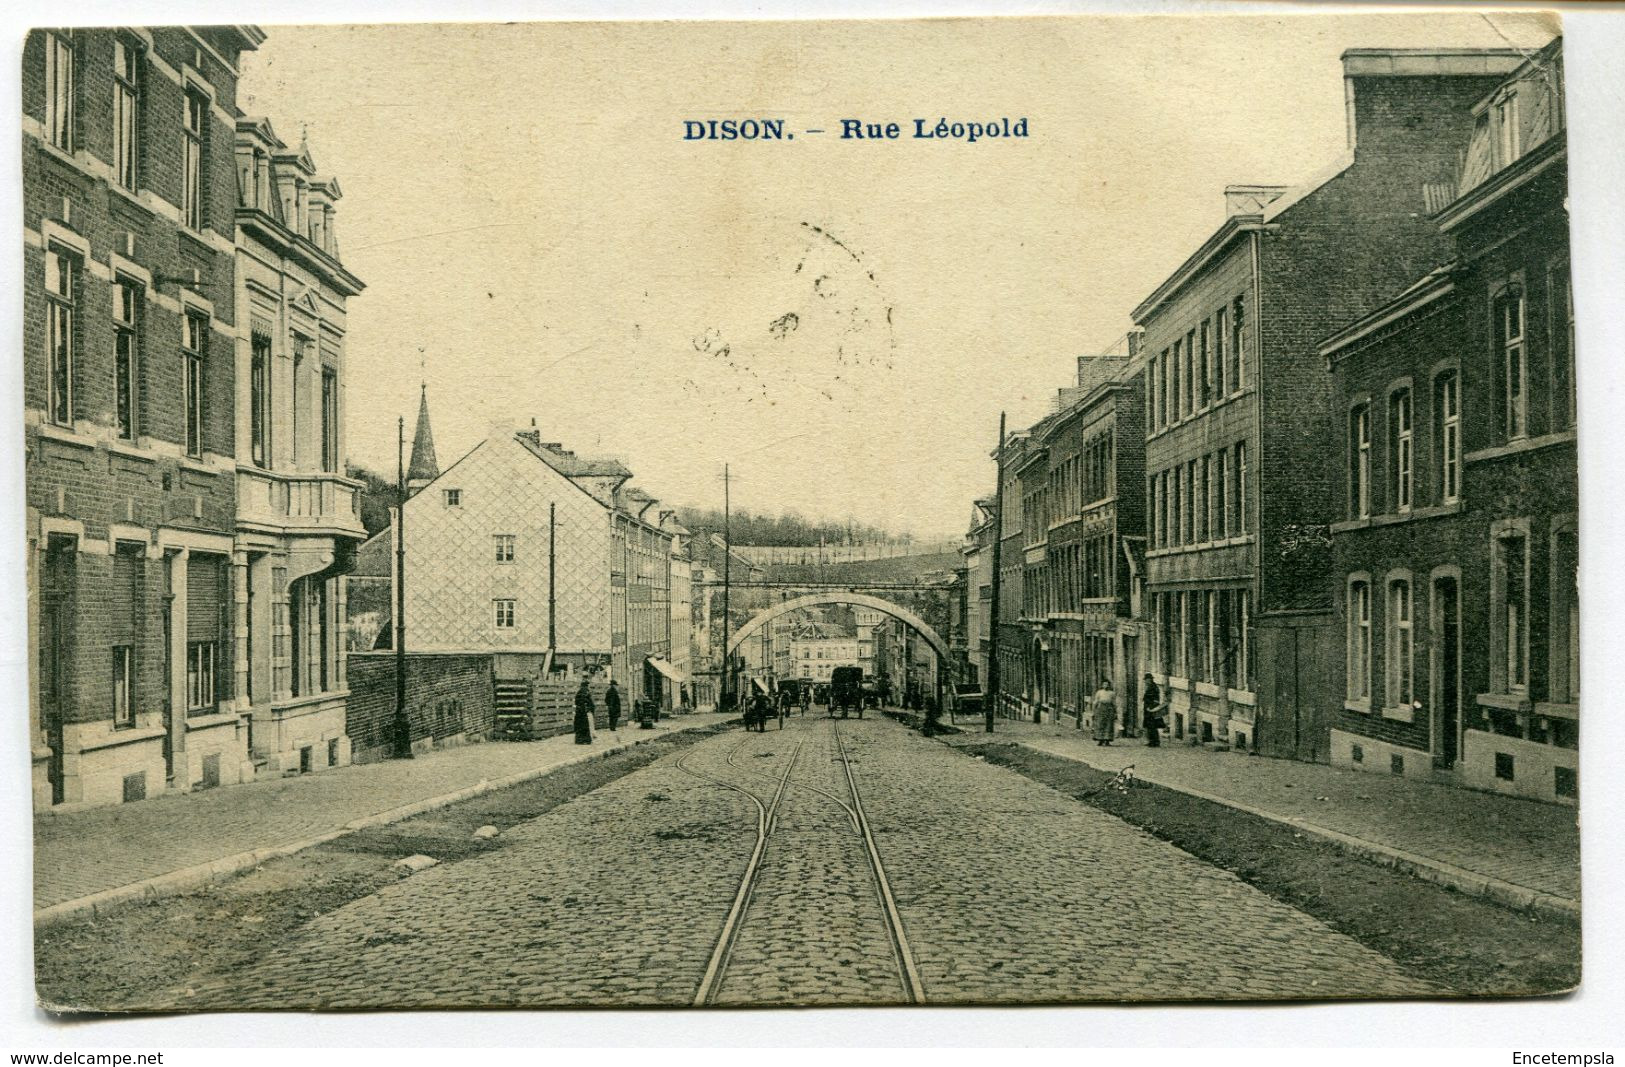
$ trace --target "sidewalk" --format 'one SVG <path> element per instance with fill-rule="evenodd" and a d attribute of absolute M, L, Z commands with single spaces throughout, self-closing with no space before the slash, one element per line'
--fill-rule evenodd
<path fill-rule="evenodd" d="M 601 730 L 593 746 L 577 746 L 570 734 L 533 742 L 498 742 L 467 745 L 400 760 L 353 766 L 295 778 L 276 779 L 70 813 L 36 815 L 34 822 L 35 922 L 79 913 L 99 903 L 182 890 L 360 827 L 406 817 L 675 732 L 701 728 L 730 720 L 728 714 L 706 713 L 662 719 L 653 731 L 623 726 L 618 734 Z"/>
<path fill-rule="evenodd" d="M 974 723 L 960 726 L 967 732 L 945 738 L 949 744 L 974 744 L 992 740 L 1012 741 L 1111 773 L 1133 764 L 1134 777 L 1283 823 L 1468 893 L 1577 915 L 1581 890 L 1579 828 L 1575 809 L 1411 779 L 1170 743 L 1153 749 L 1136 739 L 1119 739 L 1102 748 L 1071 725 L 1042 725 L 999 719 L 991 736 Z"/>

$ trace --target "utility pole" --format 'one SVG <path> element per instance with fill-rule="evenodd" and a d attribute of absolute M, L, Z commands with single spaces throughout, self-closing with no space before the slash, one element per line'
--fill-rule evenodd
<path fill-rule="evenodd" d="M 999 430 L 999 440 L 996 462 L 997 475 L 993 524 L 992 569 L 992 586 L 989 622 L 991 655 L 988 662 L 988 692 L 985 713 L 985 732 L 993 733 L 995 713 L 1000 697 L 1000 661 L 999 624 L 1001 589 L 1001 560 L 1003 501 L 1003 469 L 1006 417 L 1001 411 Z"/>
<path fill-rule="evenodd" d="M 395 647 L 396 687 L 395 727 L 397 757 L 409 759 L 413 757 L 409 717 L 406 704 L 405 609 L 405 547 L 404 510 L 407 497 L 404 458 L 404 416 L 398 418 L 398 503 L 396 511 L 396 605 L 393 641 Z"/>
<path fill-rule="evenodd" d="M 556 564 L 556 502 L 549 502 L 549 538 L 548 559 L 549 565 L 548 588 L 548 645 L 550 666 L 553 657 L 556 653 L 556 584 L 555 580 Z"/>
<path fill-rule="evenodd" d="M 723 674 L 723 706 L 729 710 L 734 706 L 731 697 L 731 657 L 728 652 L 731 621 L 730 611 L 731 559 L 731 490 L 729 465 L 725 463 L 724 476 L 725 497 L 724 524 L 723 643 L 724 647 Z"/>

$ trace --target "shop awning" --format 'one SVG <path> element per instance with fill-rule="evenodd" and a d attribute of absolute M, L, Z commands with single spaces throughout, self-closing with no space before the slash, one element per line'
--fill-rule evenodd
<path fill-rule="evenodd" d="M 650 657 L 646 662 L 667 679 L 678 684 L 686 684 L 689 680 L 687 675 L 662 658 Z"/>
<path fill-rule="evenodd" d="M 751 680 L 757 689 L 764 694 L 771 695 L 771 690 L 766 680 L 760 677 L 752 677 Z"/>

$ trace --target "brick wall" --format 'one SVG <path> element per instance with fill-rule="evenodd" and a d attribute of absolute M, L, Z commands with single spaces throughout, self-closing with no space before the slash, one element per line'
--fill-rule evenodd
<path fill-rule="evenodd" d="M 494 723 L 494 686 L 491 654 L 408 654 L 407 659 L 407 692 L 408 712 L 415 746 L 427 739 L 437 744 L 460 737 L 466 740 L 488 740 Z M 388 758 L 393 752 L 396 687 L 395 656 L 391 653 L 350 653 L 348 664 L 350 695 L 346 712 L 346 732 L 351 740 L 354 762 L 362 763 Z"/>

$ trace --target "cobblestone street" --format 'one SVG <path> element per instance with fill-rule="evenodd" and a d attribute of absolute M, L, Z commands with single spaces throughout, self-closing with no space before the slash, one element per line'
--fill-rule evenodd
<path fill-rule="evenodd" d="M 882 719 L 836 721 L 809 714 L 762 734 L 731 731 L 699 742 L 504 831 L 489 850 L 430 868 L 286 931 L 246 966 L 200 970 L 184 987 L 152 990 L 141 1006 L 191 1009 L 691 1005 L 714 970 L 713 1004 L 894 1004 L 907 999 L 906 967 L 916 968 L 923 1001 L 937 1003 L 1151 999 L 1411 996 L 1442 992 L 1387 958 L 1161 840 L 1020 775 L 978 761 Z M 882 895 L 858 828 L 861 815 L 871 827 L 907 950 L 894 944 Z M 756 845 L 759 824 L 768 828 L 760 866 L 729 946 L 717 948 Z M 852 797 L 840 754 L 843 741 L 859 796 Z"/>

